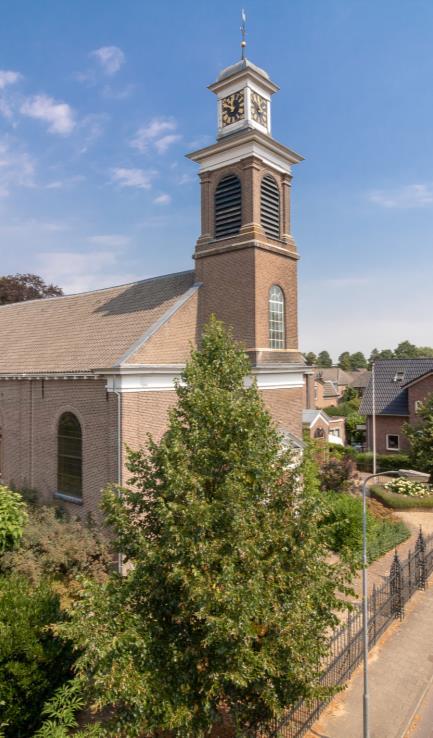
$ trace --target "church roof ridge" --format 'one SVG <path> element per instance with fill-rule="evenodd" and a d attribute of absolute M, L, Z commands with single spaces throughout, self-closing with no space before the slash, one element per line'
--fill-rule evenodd
<path fill-rule="evenodd" d="M 119 289 L 125 287 L 134 286 L 168 278 L 174 278 L 180 276 L 194 273 L 194 269 L 190 269 L 146 278 L 129 282 L 117 284 L 85 291 L 41 298 L 37 298 L 0 305 L 0 310 L 6 308 L 10 308 L 38 303 L 42 300 L 45 302 L 49 301 L 62 300 L 66 298 L 76 298 L 103 292 L 115 289 Z"/>
<path fill-rule="evenodd" d="M 263 69 L 253 63 L 249 59 L 245 58 L 240 60 L 229 66 L 223 69 L 219 74 L 217 80 L 219 82 L 237 73 L 249 68 L 270 80 L 269 74 Z"/>

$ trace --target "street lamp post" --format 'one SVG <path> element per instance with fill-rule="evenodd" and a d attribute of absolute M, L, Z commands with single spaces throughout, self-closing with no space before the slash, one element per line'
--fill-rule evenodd
<path fill-rule="evenodd" d="M 363 557 L 362 580 L 362 611 L 363 615 L 362 619 L 363 629 L 363 674 L 364 680 L 363 703 L 363 738 L 370 738 L 369 725 L 369 696 L 368 673 L 368 569 L 367 546 L 367 485 L 370 480 L 376 477 L 387 476 L 393 476 L 404 477 L 413 481 L 429 482 L 430 475 L 413 470 L 402 470 L 397 470 L 374 473 L 365 478 L 362 487 L 363 511 Z"/>

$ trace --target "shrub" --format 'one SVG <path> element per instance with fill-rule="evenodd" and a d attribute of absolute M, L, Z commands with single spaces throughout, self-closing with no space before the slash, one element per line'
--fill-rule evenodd
<path fill-rule="evenodd" d="M 408 455 L 404 454 L 394 454 L 390 455 L 384 454 L 377 454 L 376 457 L 377 467 L 378 471 L 391 471 L 409 467 L 410 463 Z M 357 467 L 359 471 L 372 473 L 373 469 L 373 456 L 372 452 L 364 452 L 362 453 L 357 453 L 355 457 Z"/>
<path fill-rule="evenodd" d="M 29 517 L 21 539 L 20 546 L 4 555 L 0 563 L 1 569 L 5 572 L 21 574 L 34 583 L 39 582 L 44 577 L 71 580 L 81 573 L 100 580 L 104 577 L 110 566 L 112 559 L 107 542 L 99 529 L 89 526 L 58 512 L 55 507 L 42 507 L 29 508 Z"/>
<path fill-rule="evenodd" d="M 334 551 L 343 555 L 353 557 L 359 565 L 362 557 L 362 499 L 346 494 L 341 495 L 328 495 L 328 502 L 329 512 L 326 522 L 329 528 L 329 544 Z M 411 533 L 403 522 L 376 516 L 372 510 L 367 509 L 367 546 L 368 558 L 370 562 L 381 556 L 387 551 L 408 538 Z"/>
<path fill-rule="evenodd" d="M 385 490 L 382 486 L 377 485 L 370 487 L 370 495 L 389 508 L 396 510 L 417 509 L 415 508 L 428 509 L 433 509 L 433 495 L 422 497 L 413 497 L 395 493 Z"/>
<path fill-rule="evenodd" d="M 24 738 L 30 735 L 39 727 L 41 712 L 44 703 L 52 694 L 71 674 L 72 655 L 70 647 L 53 635 L 48 626 L 62 620 L 59 599 L 46 582 L 40 582 L 35 588 L 23 577 L 14 575 L 0 577 L 0 722 L 4 727 L 5 738 Z"/>
<path fill-rule="evenodd" d="M 18 493 L 11 490 L 7 486 L 0 485 L 0 554 L 12 549 L 16 546 L 22 537 L 24 526 L 27 520 L 26 506 L 21 497 Z"/>
<path fill-rule="evenodd" d="M 319 472 L 321 489 L 325 491 L 329 491 L 333 490 L 337 492 L 343 491 L 347 488 L 349 479 L 351 475 L 353 463 L 349 457 L 343 457 L 341 458 L 330 458 L 328 462 L 324 463 L 320 468 Z"/>

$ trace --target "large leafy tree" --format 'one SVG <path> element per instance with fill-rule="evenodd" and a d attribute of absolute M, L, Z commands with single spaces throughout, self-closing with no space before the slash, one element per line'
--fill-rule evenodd
<path fill-rule="evenodd" d="M 37 275 L 28 273 L 30 274 L 17 274 L 0 277 L 0 305 L 48 297 L 59 296 L 64 292 L 58 287 L 52 284 L 46 284 L 42 278 Z"/>
<path fill-rule="evenodd" d="M 107 520 L 115 530 L 117 547 L 133 565 L 126 578 L 112 577 L 107 585 L 88 584 L 80 602 L 71 613 L 72 621 L 60 629 L 81 653 L 76 663 L 77 681 L 91 706 L 109 712 L 102 729 L 109 736 L 136 736 L 170 730 L 173 735 L 194 738 L 205 736 L 224 713 L 235 725 L 236 735 L 245 735 L 249 728 L 280 713 L 296 700 L 320 693 L 320 664 L 327 647 L 327 634 L 336 621 L 335 611 L 344 606 L 335 593 L 346 589 L 346 568 L 327 559 L 327 531 L 322 525 L 325 513 L 309 457 L 300 469 L 283 446 L 254 384 L 246 382 L 251 369 L 246 355 L 235 345 L 221 323 L 213 319 L 205 330 L 201 350 L 194 352 L 176 389 L 178 402 L 170 414 L 168 430 L 159 443 L 150 440 L 146 451 L 128 452 L 132 488 L 107 492 L 104 503 Z M 61 708 L 51 705 L 46 714 L 61 716 Z M 42 736 L 61 736 L 47 728 Z"/>
<path fill-rule="evenodd" d="M 426 398 L 419 413 L 419 423 L 412 426 L 407 423 L 404 427 L 404 431 L 410 443 L 410 458 L 413 468 L 433 475 L 433 394 Z"/>
<path fill-rule="evenodd" d="M 348 371 L 352 369 L 350 353 L 348 351 L 344 351 L 338 358 L 338 366 L 342 369 Z"/>
<path fill-rule="evenodd" d="M 360 350 L 350 355 L 350 361 L 351 369 L 354 370 L 360 369 L 367 368 L 367 363 L 366 359 L 364 355 Z"/>
<path fill-rule="evenodd" d="M 309 351 L 311 352 L 308 352 L 304 355 L 305 361 L 308 366 L 313 366 L 317 364 L 317 355 L 313 352 Z"/>
<path fill-rule="evenodd" d="M 323 368 L 328 368 L 332 367 L 332 359 L 328 351 L 324 350 L 318 354 L 317 361 L 317 363 L 318 367 Z"/>

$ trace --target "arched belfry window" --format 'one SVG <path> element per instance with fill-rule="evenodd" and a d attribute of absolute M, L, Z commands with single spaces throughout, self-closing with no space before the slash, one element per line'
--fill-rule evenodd
<path fill-rule="evenodd" d="M 269 330 L 270 348 L 275 349 L 285 349 L 285 320 L 284 313 L 285 309 L 283 292 L 278 285 L 273 285 L 269 292 Z"/>
<path fill-rule="evenodd" d="M 261 222 L 266 234 L 272 238 L 280 239 L 280 194 L 278 185 L 274 177 L 267 175 L 263 177 L 261 184 Z"/>
<path fill-rule="evenodd" d="M 215 193 L 215 238 L 222 238 L 239 232 L 242 222 L 242 202 L 241 183 L 239 178 L 235 175 L 228 175 L 223 177 L 217 186 Z"/>
<path fill-rule="evenodd" d="M 61 415 L 58 425 L 58 452 L 57 456 L 58 470 L 58 492 L 73 497 L 82 497 L 82 432 L 80 423 L 76 416 L 70 412 L 66 412 Z"/>

